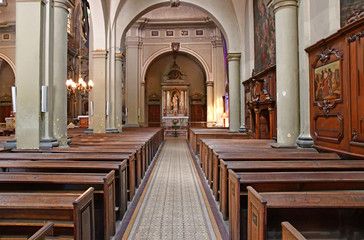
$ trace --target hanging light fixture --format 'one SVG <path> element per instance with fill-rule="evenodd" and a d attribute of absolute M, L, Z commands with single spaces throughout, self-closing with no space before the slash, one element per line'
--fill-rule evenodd
<path fill-rule="evenodd" d="M 89 80 L 87 84 L 83 79 L 81 75 L 81 62 L 82 56 L 78 56 L 79 60 L 79 76 L 78 81 L 77 83 L 71 79 L 68 79 L 66 82 L 67 89 L 69 93 L 74 93 L 79 92 L 88 93 L 92 90 L 93 86 L 93 81 L 91 80 Z"/>

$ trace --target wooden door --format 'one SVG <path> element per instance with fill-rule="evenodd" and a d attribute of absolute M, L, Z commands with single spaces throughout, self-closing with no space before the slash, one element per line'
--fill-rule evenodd
<path fill-rule="evenodd" d="M 148 108 L 148 126 L 151 127 L 159 127 L 160 125 L 160 120 L 161 116 L 160 109 L 160 105 L 149 105 Z"/>
<path fill-rule="evenodd" d="M 206 106 L 207 105 L 196 104 L 195 105 L 191 105 L 190 112 L 191 118 L 191 122 L 205 122 L 207 121 Z"/>

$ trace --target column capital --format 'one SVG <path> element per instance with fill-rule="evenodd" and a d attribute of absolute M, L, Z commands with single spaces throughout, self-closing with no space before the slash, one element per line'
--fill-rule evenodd
<path fill-rule="evenodd" d="M 213 87 L 214 86 L 214 82 L 212 81 L 206 81 L 206 86 L 209 87 Z"/>
<path fill-rule="evenodd" d="M 228 53 L 227 55 L 227 59 L 229 62 L 232 61 L 240 61 L 241 55 L 241 53 Z"/>
<path fill-rule="evenodd" d="M 91 54 L 93 58 L 105 58 L 106 60 L 108 52 L 109 51 L 103 50 L 94 50 L 96 51 L 91 51 Z"/>
<path fill-rule="evenodd" d="M 298 0 L 270 0 L 267 4 L 268 7 L 273 7 L 274 9 L 274 11 L 275 13 L 278 9 L 286 7 L 297 7 L 298 9 Z"/>
<path fill-rule="evenodd" d="M 74 8 L 75 6 L 74 1 L 72 0 L 53 0 L 53 7 L 56 8 L 61 8 L 67 11 L 68 13 L 68 8 Z"/>

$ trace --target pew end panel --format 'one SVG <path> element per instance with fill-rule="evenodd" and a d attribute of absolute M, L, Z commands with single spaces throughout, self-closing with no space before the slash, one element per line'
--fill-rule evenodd
<path fill-rule="evenodd" d="M 240 180 L 233 171 L 229 171 L 229 192 L 231 193 L 231 197 L 229 199 L 229 205 L 230 207 L 228 211 L 229 211 L 229 218 L 230 216 L 229 223 L 230 239 L 238 239 L 240 236 L 240 213 L 241 215 L 240 208 Z M 227 209 L 222 209 L 222 212 L 227 212 Z"/>
<path fill-rule="evenodd" d="M 265 234 L 264 235 L 265 231 L 262 226 L 266 226 L 267 218 L 267 201 L 262 198 L 259 194 L 259 193 L 254 190 L 255 189 L 250 186 L 247 187 L 248 193 L 248 225 L 247 234 L 248 240 L 266 240 L 267 238 Z"/>
<path fill-rule="evenodd" d="M 74 230 L 74 234 L 75 240 L 87 240 L 85 239 L 95 240 L 95 224 L 94 201 L 93 196 L 94 192 L 94 188 L 90 187 L 87 191 L 77 198 L 73 204 L 74 206 L 73 214 L 74 218 L 74 223 L 75 227 Z"/>
<path fill-rule="evenodd" d="M 283 222 L 281 223 L 282 227 L 282 240 L 307 240 L 301 233 L 288 222 Z"/>
<path fill-rule="evenodd" d="M 105 239 L 109 239 L 107 238 L 115 234 L 115 218 L 116 220 L 115 211 L 115 172 L 113 169 L 111 172 L 107 174 L 104 178 L 104 209 L 104 219 L 107 221 L 103 224 L 105 224 Z M 108 233 L 107 235 L 106 233 L 107 231 Z"/>

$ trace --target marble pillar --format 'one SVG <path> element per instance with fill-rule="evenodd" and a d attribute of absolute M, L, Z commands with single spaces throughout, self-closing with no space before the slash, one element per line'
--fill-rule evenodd
<path fill-rule="evenodd" d="M 68 43 L 67 34 L 67 23 L 68 7 L 74 6 L 73 3 L 68 0 L 53 0 L 54 12 L 54 30 L 53 28 L 54 35 L 53 62 L 53 109 L 53 130 L 54 136 L 58 141 L 60 146 L 67 146 L 67 90 L 65 86 L 65 82 L 67 79 L 67 41 Z"/>
<path fill-rule="evenodd" d="M 170 97 L 170 93 L 171 92 L 167 91 L 167 111 L 171 110 L 170 109 L 171 101 Z"/>
<path fill-rule="evenodd" d="M 207 122 L 208 126 L 212 124 L 214 121 L 214 82 L 212 81 L 207 81 L 206 84 L 207 92 Z"/>
<path fill-rule="evenodd" d="M 223 101 L 223 97 L 225 94 L 225 85 L 226 75 L 224 59 L 223 43 L 221 39 L 219 38 L 212 42 L 213 48 L 213 66 L 214 73 L 213 71 L 214 81 L 214 121 L 219 124 L 222 125 L 223 123 L 223 119 L 221 118 L 223 111 L 224 105 Z"/>
<path fill-rule="evenodd" d="M 43 13 L 44 9 L 45 1 L 41 0 L 18 0 L 16 3 L 16 44 L 16 105 L 16 142 L 7 142 L 4 148 L 12 148 L 16 146 L 19 149 L 38 149 L 40 144 L 41 132 L 40 90 L 43 77 L 42 67 L 43 61 L 43 56 L 42 56 L 44 44 L 43 39 L 43 21 L 45 21 Z"/>
<path fill-rule="evenodd" d="M 106 133 L 106 73 L 106 69 L 107 51 L 97 50 L 99 51 L 92 51 L 91 56 L 93 59 L 92 63 L 93 73 L 94 87 L 92 91 L 93 113 L 93 133 Z"/>
<path fill-rule="evenodd" d="M 185 101 L 184 99 L 185 99 L 184 91 L 181 91 L 181 95 L 180 108 L 181 113 L 183 113 L 185 108 L 185 103 L 184 105 Z"/>
<path fill-rule="evenodd" d="M 123 76 L 122 71 L 122 61 L 123 57 L 124 57 L 122 53 L 116 53 L 115 59 L 116 61 L 115 86 L 116 95 L 115 110 L 115 115 L 116 127 L 120 133 L 122 130 L 122 79 L 123 81 L 122 76 Z"/>
<path fill-rule="evenodd" d="M 240 79 L 240 62 L 241 54 L 239 53 L 229 53 L 227 57 L 228 61 L 229 73 L 229 107 L 230 105 L 229 114 L 229 119 L 230 123 L 229 126 L 229 130 L 232 132 L 238 132 L 240 127 L 240 84 L 241 86 Z"/>
<path fill-rule="evenodd" d="M 296 141 L 299 134 L 299 111 L 298 70 L 298 29 L 297 16 L 298 0 L 272 0 L 267 4 L 274 7 L 276 34 L 276 48 L 277 94 L 277 146 L 291 146 L 296 145 Z"/>

